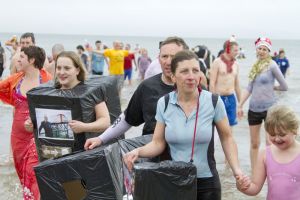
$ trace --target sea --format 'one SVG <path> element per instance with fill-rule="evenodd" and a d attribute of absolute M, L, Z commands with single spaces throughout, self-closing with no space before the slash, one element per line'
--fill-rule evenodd
<path fill-rule="evenodd" d="M 159 42 L 165 39 L 165 37 L 116 36 L 84 35 L 41 34 L 35 34 L 36 41 L 36 45 L 45 49 L 47 55 L 51 55 L 51 49 L 53 45 L 58 43 L 63 44 L 66 50 L 76 51 L 76 45 L 84 45 L 88 44 L 94 46 L 95 40 L 100 40 L 110 48 L 115 40 L 131 44 L 132 48 L 138 47 L 147 49 L 150 57 L 154 59 L 158 56 L 159 50 Z M 14 168 L 10 144 L 10 135 L 12 123 L 12 107 L 11 107 L 0 102 L 0 199 L 11 200 L 18 200 L 22 199 L 22 194 L 21 187 Z M 289 88 L 288 92 L 276 92 L 277 103 L 288 105 L 300 116 L 300 92 L 299 88 L 300 82 L 300 56 L 297 55 L 300 51 L 300 40 L 291 40 L 287 39 L 277 40 L 271 38 L 273 46 L 272 47 L 273 52 L 283 48 L 289 61 L 291 66 L 286 78 Z M 218 170 L 222 186 L 222 199 L 227 200 L 261 200 L 266 199 L 267 186 L 265 184 L 262 190 L 257 196 L 253 197 L 247 196 L 241 193 L 236 189 L 235 180 L 228 165 L 225 161 L 224 154 L 218 138 L 216 136 L 215 154 Z M 239 157 L 241 167 L 244 172 L 249 175 L 251 174 L 250 167 L 249 144 L 250 146 L 249 127 L 245 116 L 233 129 L 233 134 L 238 147 Z M 256 59 L 254 42 L 256 38 L 243 39 L 237 37 L 236 39 L 245 54 L 246 58 L 237 60 L 240 66 L 240 80 L 241 88 L 245 89 L 248 83 L 248 74 L 251 67 Z M 183 37 L 191 49 L 197 45 L 206 45 L 212 53 L 215 57 L 221 48 L 226 38 L 187 38 Z M 126 82 L 122 92 L 121 98 L 122 110 L 126 108 L 129 100 L 141 80 L 137 72 L 134 71 L 133 78 L 133 85 L 129 86 Z M 142 126 L 129 129 L 125 136 L 127 138 L 139 136 L 142 132 Z M 21 33 L 0 33 L 0 40 L 3 47 L 5 41 L 9 39 L 14 35 L 21 36 Z M 261 148 L 265 147 L 265 132 L 261 131 Z M 7 67 L 4 72 L 4 77 L 8 77 L 9 71 Z M 7 57 L 9 61 L 10 55 L 9 50 L 5 47 Z M 248 102 L 245 103 L 244 110 L 246 113 L 248 106 Z M 107 68 L 103 75 L 107 75 Z"/>

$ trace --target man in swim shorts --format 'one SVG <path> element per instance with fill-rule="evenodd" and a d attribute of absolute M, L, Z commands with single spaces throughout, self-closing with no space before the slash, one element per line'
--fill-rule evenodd
<path fill-rule="evenodd" d="M 235 58 L 238 54 L 238 43 L 233 40 L 227 40 L 224 44 L 223 49 L 224 47 L 224 53 L 213 62 L 210 73 L 210 83 L 209 88 L 212 93 L 216 93 L 220 95 L 225 105 L 226 110 L 229 121 L 231 127 L 237 124 L 237 119 L 236 115 L 237 111 L 236 97 L 239 102 L 241 96 L 239 81 L 239 66 L 235 60 Z"/>

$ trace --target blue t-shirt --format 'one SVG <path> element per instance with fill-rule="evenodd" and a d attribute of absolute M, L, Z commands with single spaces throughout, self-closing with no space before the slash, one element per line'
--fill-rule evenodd
<path fill-rule="evenodd" d="M 104 58 L 105 59 L 103 54 L 102 53 L 92 52 L 91 57 L 91 67 L 93 71 L 98 72 L 103 72 L 105 62 Z"/>
<path fill-rule="evenodd" d="M 195 143 L 193 163 L 197 168 L 197 177 L 199 178 L 212 177 L 217 175 L 214 156 L 214 147 L 213 128 L 212 123 L 217 122 L 227 117 L 224 105 L 219 96 L 215 109 L 213 106 L 212 101 L 212 93 L 202 90 L 199 100 L 200 104 L 198 116 L 197 129 Z M 157 104 L 156 120 L 166 125 L 165 130 L 165 139 L 169 146 L 172 159 L 176 161 L 180 161 L 189 162 L 191 157 L 192 145 L 196 115 L 196 109 L 187 117 L 179 105 L 177 99 L 177 92 L 170 92 L 170 99 L 166 111 L 164 111 L 165 107 L 165 102 L 164 97 L 160 98 Z"/>
<path fill-rule="evenodd" d="M 287 58 L 284 58 L 280 59 L 282 58 L 278 58 L 277 57 L 276 62 L 280 68 L 281 71 L 283 75 L 285 75 L 287 70 L 289 66 L 289 62 Z"/>

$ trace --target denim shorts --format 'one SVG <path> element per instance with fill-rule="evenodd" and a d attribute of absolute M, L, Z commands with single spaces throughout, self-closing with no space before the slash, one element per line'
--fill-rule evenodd
<path fill-rule="evenodd" d="M 127 76 L 129 81 L 130 79 L 131 81 L 132 73 L 132 69 L 127 69 L 129 70 L 124 70 L 124 79 L 125 81 Z"/>

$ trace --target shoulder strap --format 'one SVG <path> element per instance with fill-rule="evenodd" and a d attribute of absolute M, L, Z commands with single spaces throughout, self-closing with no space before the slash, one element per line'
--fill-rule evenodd
<path fill-rule="evenodd" d="M 165 106 L 164 112 L 166 112 L 168 106 L 169 100 L 170 96 L 169 98 L 169 93 L 165 95 L 164 94 Z"/>
<path fill-rule="evenodd" d="M 219 95 L 217 94 L 212 94 L 212 103 L 215 110 L 216 104 L 217 104 Z M 212 135 L 214 139 L 215 124 L 216 123 L 212 122 Z"/>
<path fill-rule="evenodd" d="M 216 104 L 217 104 L 219 95 L 217 94 L 212 94 L 212 103 L 215 110 Z"/>

